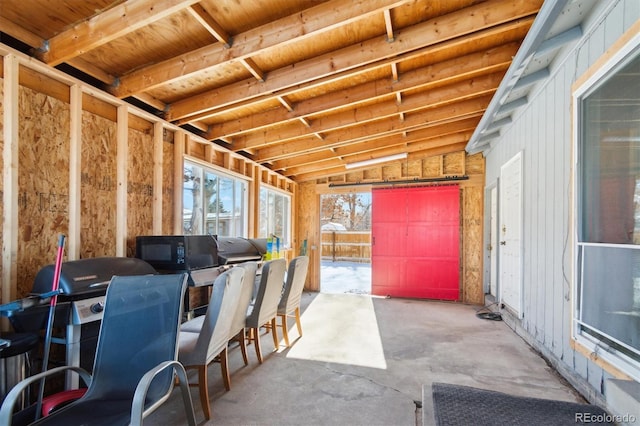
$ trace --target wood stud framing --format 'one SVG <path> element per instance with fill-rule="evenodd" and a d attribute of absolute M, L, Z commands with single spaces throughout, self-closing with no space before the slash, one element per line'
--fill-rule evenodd
<path fill-rule="evenodd" d="M 40 21 L 29 28 L 29 18 L 41 15 L 33 7 L 40 0 L 25 0 L 27 7 L 10 11 L 30 16 L 26 19 L 16 19 L 3 8 L 0 31 L 39 51 L 34 56 L 46 64 L 71 66 L 103 83 L 110 95 L 44 65 L 34 58 L 14 54 L 0 45 L 4 70 L 4 126 L 3 175 L 9 186 L 2 187 L 5 218 L 3 225 L 3 266 L 15 261 L 18 236 L 11 218 L 17 214 L 18 87 L 32 88 L 69 105 L 69 234 L 69 257 L 80 257 L 82 184 L 83 114 L 91 113 L 109 122 L 109 147 L 117 143 L 115 207 L 115 255 L 127 255 L 131 245 L 127 222 L 137 220 L 129 211 L 130 159 L 152 157 L 153 172 L 144 174 L 142 183 L 153 186 L 152 205 L 138 215 L 144 223 L 152 219 L 152 231 L 182 233 L 184 156 L 249 180 L 250 233 L 257 234 L 257 197 L 262 183 L 291 193 L 296 204 L 317 205 L 318 200 L 298 188 L 302 183 L 317 187 L 330 182 L 369 181 L 447 173 L 465 161 L 464 149 L 540 8 L 542 0 L 504 0 L 432 2 L 427 7 L 412 0 L 332 0 L 313 2 L 276 1 L 268 12 L 260 1 L 202 0 L 130 0 L 82 5 L 90 11 L 50 29 Z M 400 152 L 410 154 L 405 162 L 346 172 L 345 163 Z M 16 295 L 16 270 L 10 266 L 3 269 L 3 301 Z M 296 221 L 296 239 L 316 238 L 316 231 Z M 131 138 L 153 144 L 152 149 L 132 149 L 128 144 Z M 475 205 L 481 199 L 474 189 L 464 194 L 465 204 Z M 148 114 L 124 101 L 133 98 L 156 112 Z M 163 179 L 172 181 L 172 192 L 163 187 Z M 476 176 L 471 185 L 482 185 Z"/>

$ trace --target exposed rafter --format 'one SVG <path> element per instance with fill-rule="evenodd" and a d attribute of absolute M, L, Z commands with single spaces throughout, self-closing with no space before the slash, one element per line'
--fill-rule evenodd
<path fill-rule="evenodd" d="M 458 149 L 471 137 L 505 76 L 544 0 L 460 0 L 428 3 L 414 0 L 270 0 L 268 7 L 262 0 L 86 0 L 70 10 L 42 0 L 23 0 L 3 4 L 0 31 L 23 44 L 22 51 L 82 78 L 167 120 L 200 138 L 205 147 L 188 144 L 188 154 L 227 167 L 236 168 L 229 156 L 217 158 L 214 154 L 216 143 L 268 168 L 273 176 L 290 176 L 298 181 L 346 173 L 344 163 L 407 151 L 410 161 Z M 509 78 L 508 84 L 515 89 L 493 113 L 492 125 L 485 125 L 479 141 L 486 148 L 511 120 L 512 110 L 526 102 L 528 88 L 547 75 L 548 57 L 564 44 L 579 37 L 582 29 L 566 27 L 539 41 L 539 48 L 529 54 Z M 20 84 L 41 88 L 66 103 L 70 93 L 65 87 L 51 86 L 25 70 Z M 108 102 L 88 105 L 109 120 L 116 114 Z"/>
<path fill-rule="evenodd" d="M 174 120 L 230 105 L 248 98 L 256 97 L 266 92 L 274 93 L 311 80 L 316 80 L 353 68 L 353 63 L 368 64 L 418 49 L 493 27 L 522 18 L 534 15 L 537 10 L 536 4 L 532 2 L 514 2 L 506 0 L 492 0 L 398 31 L 404 43 L 388 43 L 377 38 L 343 48 L 328 54 L 318 56 L 287 67 L 272 71 L 269 80 L 258 87 L 244 81 L 229 85 L 222 89 L 216 89 L 172 103 L 168 108 L 167 119 Z M 472 18 L 476 15 L 484 16 L 481 23 Z"/>
<path fill-rule="evenodd" d="M 227 48 L 231 47 L 232 43 L 232 38 L 212 16 L 199 4 L 195 4 L 189 7 L 189 10 L 194 17 L 213 37 Z"/>

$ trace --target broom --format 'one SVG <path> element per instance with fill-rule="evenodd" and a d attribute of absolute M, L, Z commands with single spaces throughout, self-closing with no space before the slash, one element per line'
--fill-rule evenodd
<path fill-rule="evenodd" d="M 52 335 L 52 331 L 57 300 L 59 281 L 64 253 L 65 236 L 61 234 L 58 239 L 58 243 L 56 259 L 52 287 L 52 291 L 53 295 L 50 300 L 50 305 L 44 345 L 44 351 L 42 365 L 42 372 L 47 371 Z M 40 382 L 39 391 L 36 408 L 35 420 L 39 420 L 41 413 L 42 403 L 44 395 L 45 378 L 43 377 Z"/>

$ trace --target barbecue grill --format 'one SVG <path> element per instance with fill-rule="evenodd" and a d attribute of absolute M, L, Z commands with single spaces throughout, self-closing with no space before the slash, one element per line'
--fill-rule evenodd
<path fill-rule="evenodd" d="M 122 276 L 156 274 L 156 270 L 146 262 L 137 258 L 115 257 L 98 257 L 65 262 L 62 263 L 59 282 L 60 295 L 58 296 L 53 327 L 64 330 L 63 336 L 53 338 L 52 343 L 65 345 L 66 365 L 81 366 L 90 372 L 93 367 L 93 363 L 106 292 L 109 282 L 114 275 Z M 19 332 L 38 331 L 45 329 L 48 315 L 49 305 L 39 305 L 14 314 L 9 318 L 15 330 Z M 32 288 L 31 294 L 43 294 L 51 291 L 55 269 L 55 265 L 47 265 L 37 273 Z M 66 384 L 67 389 L 77 387 L 78 381 L 77 376 L 68 374 Z"/>
<path fill-rule="evenodd" d="M 184 311 L 187 319 L 205 312 L 208 302 L 208 295 L 203 294 L 203 287 L 212 286 L 217 276 L 236 264 L 249 261 L 260 261 L 266 251 L 266 239 L 249 239 L 237 237 L 220 237 L 209 235 L 152 235 L 152 236 L 136 236 L 136 257 L 144 260 L 154 267 L 160 274 L 169 274 L 186 272 L 188 276 L 188 286 L 184 302 Z"/>
<path fill-rule="evenodd" d="M 218 237 L 218 263 L 222 265 L 233 264 L 251 261 L 260 261 L 266 252 L 266 239 L 249 239 L 237 237 Z"/>

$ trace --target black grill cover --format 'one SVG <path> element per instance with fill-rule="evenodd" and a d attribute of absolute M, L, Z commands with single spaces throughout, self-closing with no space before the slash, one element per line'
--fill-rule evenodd
<path fill-rule="evenodd" d="M 104 296 L 109 282 L 114 275 L 124 276 L 129 275 L 137 275 L 156 274 L 156 270 L 149 264 L 141 259 L 124 257 L 97 257 L 65 262 L 62 263 L 59 287 L 62 293 L 60 297 L 63 299 L 67 296 L 77 299 Z M 55 269 L 55 265 L 51 264 L 44 267 L 37 273 L 33 284 L 32 293 L 39 294 L 51 291 Z"/>
<path fill-rule="evenodd" d="M 220 265 L 222 265 L 252 261 L 260 261 L 266 251 L 266 238 L 264 241 L 264 247 L 261 239 L 249 239 L 237 237 L 218 237 L 218 260 Z"/>

